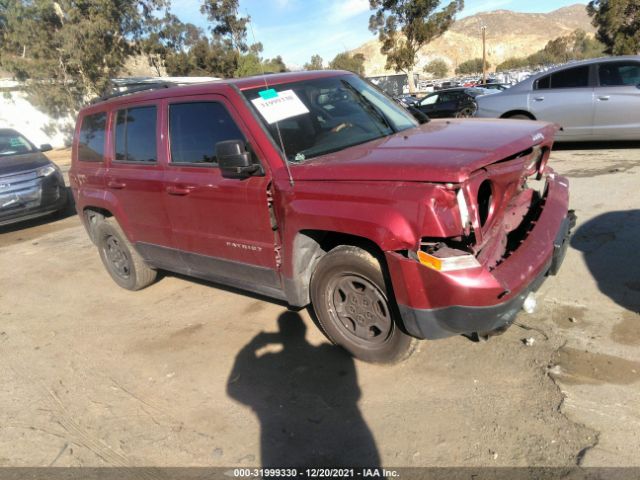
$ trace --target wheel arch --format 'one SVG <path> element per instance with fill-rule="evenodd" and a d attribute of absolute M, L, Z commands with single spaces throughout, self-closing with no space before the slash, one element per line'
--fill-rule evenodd
<path fill-rule="evenodd" d="M 530 112 L 525 110 L 511 110 L 507 112 L 503 114 L 502 114 L 500 118 L 505 119 L 510 118 L 516 115 L 524 115 L 528 117 L 532 120 L 536 120 L 535 116 Z"/>
<path fill-rule="evenodd" d="M 95 234 L 97 225 L 106 218 L 113 217 L 113 213 L 106 208 L 94 206 L 86 206 L 82 209 L 81 218 L 82 222 L 91 240 L 95 245 L 96 241 L 96 234 Z"/>
<path fill-rule="evenodd" d="M 373 255 L 380 263 L 386 276 L 387 268 L 384 253 L 380 246 L 369 238 L 338 231 L 308 229 L 299 231 L 295 234 L 292 244 L 290 260 L 291 277 L 284 276 L 283 282 L 285 294 L 290 305 L 297 307 L 304 307 L 310 303 L 309 288 L 312 275 L 322 257 L 337 246 L 346 245 L 359 247 Z"/>
<path fill-rule="evenodd" d="M 93 190 L 89 190 L 80 194 L 76 205 L 77 211 L 92 241 L 94 241 L 94 233 L 91 220 L 98 220 L 105 218 L 114 217 L 129 241 L 134 243 L 134 239 L 131 236 L 128 220 L 116 196 L 111 192 L 100 192 Z"/>

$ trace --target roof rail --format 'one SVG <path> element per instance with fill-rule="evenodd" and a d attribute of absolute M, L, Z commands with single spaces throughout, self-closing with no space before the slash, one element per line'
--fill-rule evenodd
<path fill-rule="evenodd" d="M 127 77 L 125 78 L 115 78 L 111 79 L 111 87 L 102 95 L 91 100 L 89 104 L 93 104 L 113 98 L 148 90 L 152 90 L 190 84 L 209 82 L 221 79 L 217 77 Z"/>
<path fill-rule="evenodd" d="M 89 102 L 93 104 L 113 98 L 149 90 L 153 90 L 163 88 L 167 88 L 179 85 L 179 83 L 164 81 L 151 82 L 147 81 L 141 81 L 137 82 L 133 82 L 121 85 L 114 84 L 109 91 L 100 96 L 96 97 Z"/>

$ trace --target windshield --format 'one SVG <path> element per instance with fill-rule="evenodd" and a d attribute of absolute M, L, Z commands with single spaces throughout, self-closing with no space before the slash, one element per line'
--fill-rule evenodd
<path fill-rule="evenodd" d="M 0 130 L 0 156 L 19 155 L 29 153 L 36 151 L 35 147 L 23 136 L 14 131 L 8 130 Z"/>
<path fill-rule="evenodd" d="M 276 144 L 282 147 L 289 162 L 300 163 L 311 158 L 360 144 L 417 126 L 418 122 L 411 115 L 374 87 L 355 75 L 346 75 L 338 77 L 324 78 L 278 85 L 268 88 L 263 87 L 242 92 L 257 111 Z"/>

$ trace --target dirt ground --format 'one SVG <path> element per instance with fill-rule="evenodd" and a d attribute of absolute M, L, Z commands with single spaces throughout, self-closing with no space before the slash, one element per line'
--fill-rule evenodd
<path fill-rule="evenodd" d="M 152 286 L 135 294 L 118 288 L 108 275 L 76 216 L 41 220 L 0 230 L 0 466 L 234 466 L 285 465 L 311 454 L 322 461 L 385 466 L 640 466 L 640 261 L 640 145 L 567 145 L 552 154 L 553 166 L 570 178 L 578 225 L 560 275 L 549 279 L 540 291 L 538 312 L 519 315 L 516 326 L 483 344 L 460 337 L 420 344 L 419 351 L 401 366 L 381 367 L 356 362 L 325 341 L 306 312 L 288 312 L 285 305 L 211 284 L 166 274 Z M 67 169 L 64 153 L 55 158 Z"/>

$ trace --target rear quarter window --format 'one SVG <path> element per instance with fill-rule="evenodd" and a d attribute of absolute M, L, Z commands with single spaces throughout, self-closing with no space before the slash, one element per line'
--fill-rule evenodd
<path fill-rule="evenodd" d="M 107 117 L 106 111 L 85 116 L 82 121 L 79 138 L 78 147 L 78 160 L 86 162 L 102 162 L 104 157 Z"/>

